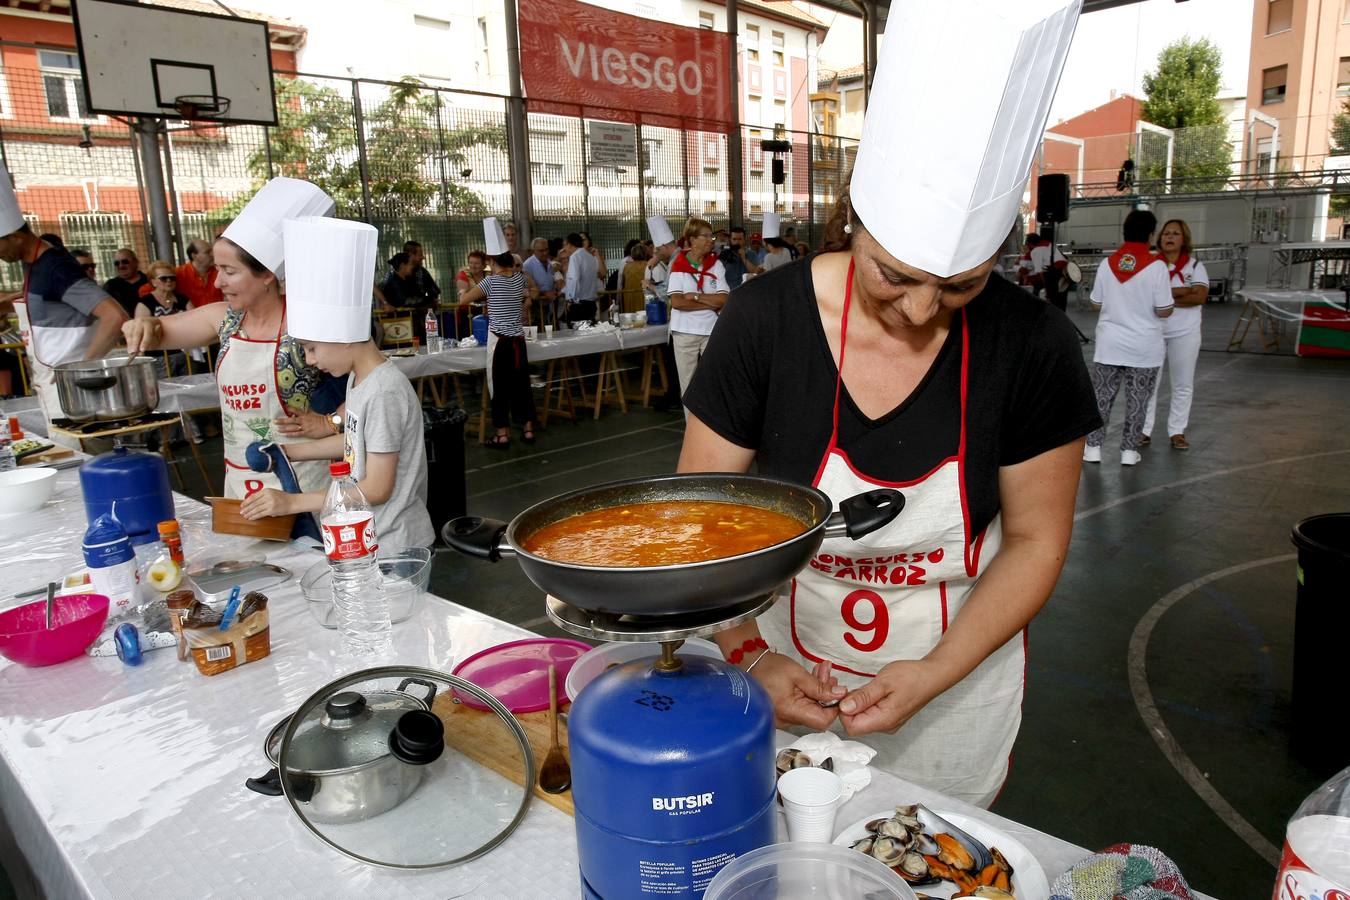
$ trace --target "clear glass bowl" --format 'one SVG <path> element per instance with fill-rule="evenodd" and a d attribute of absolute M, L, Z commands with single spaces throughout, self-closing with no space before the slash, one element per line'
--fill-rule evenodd
<path fill-rule="evenodd" d="M 383 579 L 384 590 L 389 603 L 392 622 L 396 624 L 409 619 L 416 611 L 421 598 L 428 586 L 433 555 L 431 550 L 426 548 L 409 548 L 398 553 L 378 554 L 378 561 Z M 323 627 L 333 629 L 338 627 L 337 613 L 332 600 L 331 568 L 326 558 L 312 566 L 301 579 L 301 590 L 311 614 Z"/>

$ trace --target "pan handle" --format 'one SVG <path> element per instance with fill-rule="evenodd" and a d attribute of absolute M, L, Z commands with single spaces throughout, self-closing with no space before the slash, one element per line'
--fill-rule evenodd
<path fill-rule="evenodd" d="M 840 502 L 840 509 L 827 519 L 824 531 L 824 538 L 835 538 L 845 536 L 856 539 L 876 531 L 893 521 L 906 504 L 902 493 L 892 489 L 882 488 L 865 492 L 848 498 Z"/>
<path fill-rule="evenodd" d="M 503 540 L 508 524 L 499 520 L 465 516 L 450 520 L 442 527 L 442 538 L 446 545 L 466 555 L 487 559 L 493 562 L 499 561 L 502 557 L 515 555 L 515 550 Z"/>

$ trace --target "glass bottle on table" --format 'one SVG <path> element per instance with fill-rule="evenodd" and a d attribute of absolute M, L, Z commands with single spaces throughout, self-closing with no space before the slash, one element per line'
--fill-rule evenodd
<path fill-rule="evenodd" d="M 428 309 L 425 320 L 425 328 L 427 352 L 433 354 L 441 352 L 443 348 L 443 344 L 439 328 L 439 319 L 434 309 Z"/>
<path fill-rule="evenodd" d="M 1302 803 L 1289 821 L 1272 900 L 1303 900 L 1316 897 L 1327 898 L 1350 897 L 1350 768 L 1346 768 L 1315 791 Z"/>

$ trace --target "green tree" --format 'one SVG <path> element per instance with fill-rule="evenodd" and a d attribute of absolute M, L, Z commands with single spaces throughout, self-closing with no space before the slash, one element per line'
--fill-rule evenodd
<path fill-rule="evenodd" d="M 1330 129 L 1328 153 L 1333 156 L 1350 155 L 1350 97 L 1341 104 L 1341 111 L 1333 118 Z"/>
<path fill-rule="evenodd" d="M 1222 189 L 1231 171 L 1232 146 L 1227 139 L 1227 127 L 1217 96 L 1221 85 L 1222 55 L 1218 47 L 1207 39 L 1193 40 L 1186 36 L 1168 45 L 1159 53 L 1156 69 L 1144 76 L 1143 85 L 1146 98 L 1140 112 L 1142 120 L 1174 131 L 1172 191 L 1208 191 Z M 1162 180 L 1166 169 L 1166 149 L 1161 140 L 1151 141 L 1145 138 L 1142 158 L 1136 161 L 1141 180 Z"/>
<path fill-rule="evenodd" d="M 480 217 L 486 214 L 486 204 L 478 194 L 453 179 L 467 167 L 468 154 L 477 147 L 506 151 L 505 128 L 498 123 L 449 126 L 450 113 L 438 93 L 414 79 L 404 77 L 374 109 L 363 109 L 366 159 L 372 216 L 384 218 L 429 214 Z M 361 164 L 352 99 L 330 87 L 294 78 L 276 79 L 278 126 L 269 130 L 271 174 L 302 178 L 314 182 L 334 197 L 340 214 L 360 218 L 363 211 Z M 255 178 L 255 191 L 269 176 L 268 148 L 260 145 L 247 159 L 248 172 Z M 252 196 L 252 191 L 214 213 L 213 220 L 230 221 Z"/>

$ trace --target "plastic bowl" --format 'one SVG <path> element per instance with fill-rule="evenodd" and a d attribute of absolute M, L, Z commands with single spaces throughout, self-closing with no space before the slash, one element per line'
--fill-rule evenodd
<path fill-rule="evenodd" d="M 0 472 L 0 515 L 18 514 L 32 512 L 40 508 L 52 495 L 55 489 L 57 470 L 52 468 L 39 467 L 16 469 Z"/>
<path fill-rule="evenodd" d="M 861 898 L 916 900 L 915 892 L 893 871 L 878 860 L 852 849 L 828 844 L 789 842 L 762 847 L 736 858 L 721 869 L 707 887 L 703 900 L 747 900 L 764 897 L 820 897 L 853 900 Z"/>
<path fill-rule="evenodd" d="M 616 642 L 602 644 L 584 654 L 575 661 L 567 675 L 564 686 L 567 699 L 573 703 L 583 688 L 603 672 L 614 666 L 645 657 L 655 658 L 661 655 L 661 644 L 652 642 Z M 676 654 L 704 656 L 719 659 L 723 658 L 721 651 L 713 642 L 692 637 L 684 642 Z"/>
<path fill-rule="evenodd" d="M 95 594 L 76 594 L 56 597 L 53 602 L 53 629 L 45 629 L 45 599 L 20 606 L 0 613 L 0 654 L 18 664 L 31 667 L 39 667 L 59 663 L 81 655 L 99 636 L 109 614 L 109 598 Z"/>
<path fill-rule="evenodd" d="M 404 622 L 415 613 L 419 600 L 427 588 L 432 567 L 432 550 L 417 547 L 390 554 L 379 554 L 378 559 L 386 596 L 389 603 L 392 623 Z M 337 613 L 332 600 L 331 567 L 326 559 L 311 567 L 301 579 L 301 589 L 311 614 L 323 627 L 333 629 L 338 627 Z"/>

